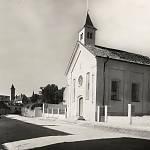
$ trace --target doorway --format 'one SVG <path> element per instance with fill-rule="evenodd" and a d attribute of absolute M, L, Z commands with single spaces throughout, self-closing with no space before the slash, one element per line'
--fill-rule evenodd
<path fill-rule="evenodd" d="M 83 97 L 79 98 L 79 117 L 83 117 L 83 98 L 81 98 Z"/>

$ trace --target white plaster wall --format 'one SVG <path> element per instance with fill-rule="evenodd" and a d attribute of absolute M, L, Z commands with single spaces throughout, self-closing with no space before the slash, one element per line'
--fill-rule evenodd
<path fill-rule="evenodd" d="M 83 96 L 83 116 L 86 120 L 95 121 L 95 115 L 96 97 L 96 59 L 89 51 L 85 49 L 85 47 L 80 44 L 77 51 L 72 63 L 72 64 L 67 75 L 68 85 L 69 85 L 68 88 L 68 97 L 67 101 L 68 109 L 68 116 L 73 117 L 77 117 L 78 115 L 79 103 L 78 101 L 79 97 Z M 89 72 L 90 72 L 90 88 L 89 97 L 88 101 L 85 97 L 86 91 L 86 73 Z M 81 74 L 83 78 L 83 82 L 82 86 L 79 86 L 78 81 L 78 79 Z M 73 93 L 73 82 L 74 78 L 76 80 L 75 89 L 75 98 L 74 100 Z M 93 89 L 92 91 L 92 88 L 92 74 L 94 78 Z M 92 93 L 93 90 L 93 95 Z"/>

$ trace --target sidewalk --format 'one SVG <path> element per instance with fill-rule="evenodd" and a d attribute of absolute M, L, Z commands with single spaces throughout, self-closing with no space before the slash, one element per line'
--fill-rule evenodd
<path fill-rule="evenodd" d="M 150 139 L 150 116 L 146 117 L 143 117 L 145 118 L 139 117 L 135 117 L 134 119 L 134 123 L 130 124 L 129 123 L 125 123 L 123 120 L 118 117 L 120 119 L 115 120 L 115 122 L 111 121 L 105 122 L 107 123 L 103 122 L 92 122 L 76 120 L 69 119 L 61 120 L 61 121 L 77 124 L 81 126 L 90 127 L 97 129 L 101 129 L 114 132 L 122 133 L 136 136 Z"/>

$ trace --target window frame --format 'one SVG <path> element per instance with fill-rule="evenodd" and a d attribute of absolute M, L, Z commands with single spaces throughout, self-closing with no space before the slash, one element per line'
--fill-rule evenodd
<path fill-rule="evenodd" d="M 87 38 L 90 39 L 90 32 L 87 32 Z"/>
<path fill-rule="evenodd" d="M 80 42 L 83 38 L 83 33 L 81 33 L 80 36 Z"/>
<path fill-rule="evenodd" d="M 76 79 L 73 79 L 73 101 L 75 101 L 76 88 L 75 85 L 76 87 Z"/>
<path fill-rule="evenodd" d="M 121 101 L 120 96 L 121 84 L 121 80 L 117 79 L 112 79 L 111 82 L 111 93 L 110 97 L 111 95 L 111 100 L 114 101 Z M 113 87 L 112 83 L 113 85 L 113 82 L 116 82 L 117 84 L 116 88 L 118 89 L 113 89 L 112 85 Z M 113 96 L 115 97 L 117 98 L 113 98 Z"/>
<path fill-rule="evenodd" d="M 92 39 L 93 35 L 91 32 L 89 37 L 91 38 L 89 39 Z"/>
<path fill-rule="evenodd" d="M 89 94 L 90 96 L 89 92 L 90 94 L 90 72 L 87 72 L 86 75 L 86 98 L 88 101 L 89 98 Z"/>
<path fill-rule="evenodd" d="M 140 102 L 140 83 L 139 82 L 133 82 L 131 83 L 131 102 Z M 133 85 L 134 85 L 134 89 L 133 89 Z M 134 91 L 133 90 L 134 90 Z"/>

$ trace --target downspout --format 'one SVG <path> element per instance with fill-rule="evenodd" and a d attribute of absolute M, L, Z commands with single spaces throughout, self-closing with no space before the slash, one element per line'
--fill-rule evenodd
<path fill-rule="evenodd" d="M 106 65 L 109 59 L 109 57 L 107 56 L 104 62 L 103 75 L 103 99 L 102 104 L 103 110 L 102 108 L 103 112 L 102 110 L 102 116 L 104 116 L 104 112 L 105 110 L 104 111 L 105 101 L 105 97 L 106 85 L 105 86 L 106 82 L 105 84 L 106 80 L 105 82 L 106 78 Z"/>

